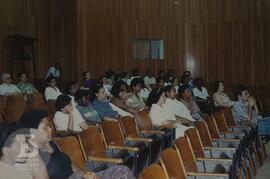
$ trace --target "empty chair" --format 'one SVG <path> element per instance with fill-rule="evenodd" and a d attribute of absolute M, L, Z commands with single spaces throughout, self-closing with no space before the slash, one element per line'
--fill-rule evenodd
<path fill-rule="evenodd" d="M 163 169 L 160 165 L 156 164 L 152 164 L 152 165 L 146 168 L 138 175 L 138 179 L 168 179 L 168 176 L 167 178 Z"/>
<path fill-rule="evenodd" d="M 162 167 L 165 171 L 165 173 L 168 179 L 171 178 L 184 179 L 192 177 L 195 178 L 200 177 L 204 177 L 207 179 L 213 177 L 215 177 L 228 178 L 228 174 L 213 173 L 195 172 L 197 171 L 190 172 L 186 171 L 182 160 L 182 156 L 177 153 L 174 149 L 170 148 L 168 148 L 161 153 L 160 160 Z"/>
<path fill-rule="evenodd" d="M 147 138 L 142 138 L 141 139 L 140 134 L 135 121 L 132 117 L 128 116 L 127 116 L 119 118 L 119 121 L 122 128 L 123 134 L 126 140 L 127 138 L 135 140 L 133 141 L 137 141 L 146 142 L 149 146 L 150 144 L 150 151 L 149 160 L 149 164 L 155 161 L 158 156 L 158 155 L 161 150 L 162 141 L 158 136 L 151 134 L 153 135 L 148 135 Z"/>
<path fill-rule="evenodd" d="M 202 142 L 199 134 L 196 128 L 189 128 L 185 133 L 188 137 L 190 140 L 191 145 L 196 158 L 209 158 L 207 157 L 214 158 L 232 158 L 234 153 L 235 153 L 236 148 L 224 147 L 212 147 L 210 142 L 209 144 L 210 146 L 204 146 Z"/>
<path fill-rule="evenodd" d="M 192 147 L 189 140 L 187 136 L 183 136 L 175 140 L 175 142 L 174 146 L 176 150 L 180 155 L 181 153 L 182 160 L 184 164 L 186 171 L 191 172 L 196 172 L 200 171 L 205 172 L 210 172 L 225 173 L 230 171 L 230 167 L 232 163 L 232 159 L 228 159 L 210 158 L 196 158 L 193 152 Z"/>
<path fill-rule="evenodd" d="M 43 95 L 40 93 L 36 93 L 32 94 L 28 94 L 27 97 L 27 106 L 28 110 L 38 109 L 42 109 L 46 110 L 47 109 L 46 106 Z"/>
<path fill-rule="evenodd" d="M 6 100 L 7 106 L 5 110 L 5 118 L 8 122 L 13 123 L 18 123 L 21 116 L 24 113 L 26 108 L 26 104 L 24 96 L 20 95 L 9 95 L 11 96 L 7 96 Z"/>
<path fill-rule="evenodd" d="M 75 136 L 66 136 L 68 137 L 54 139 L 54 140 L 63 152 L 70 157 L 71 161 L 75 164 L 77 164 L 75 165 L 81 168 L 79 169 L 86 169 L 86 167 L 85 162 L 86 164 L 85 157 L 86 159 L 85 155 L 82 150 L 80 144 L 78 140 Z"/>
<path fill-rule="evenodd" d="M 241 141 L 239 140 L 241 139 L 228 139 L 220 138 L 220 137 L 217 130 L 214 130 L 214 132 L 215 138 L 212 138 L 212 137 L 209 130 L 207 125 L 205 121 L 199 121 L 201 122 L 196 122 L 195 125 L 199 133 L 201 139 L 204 146 L 220 146 L 222 147 L 235 146 L 237 147 Z M 215 127 L 214 129 L 216 129 Z"/>
<path fill-rule="evenodd" d="M 133 158 L 127 153 L 129 152 L 120 152 L 114 156 L 114 158 L 107 155 L 105 142 L 98 126 L 90 126 L 89 128 L 79 133 L 78 136 L 79 141 L 86 156 L 85 160 L 87 160 L 91 161 L 92 166 L 91 166 L 94 171 L 97 171 L 105 165 L 107 165 L 105 163 L 117 164 L 121 164 L 126 165 L 130 168 L 132 169 L 133 162 Z M 101 163 L 104 165 L 99 165 L 97 164 Z"/>
<path fill-rule="evenodd" d="M 103 134 L 106 142 L 109 149 L 120 150 L 128 150 L 128 151 L 133 153 L 134 155 L 134 173 L 136 174 L 142 170 L 146 164 L 149 153 L 149 147 L 146 146 L 145 143 L 141 142 L 135 142 L 135 143 L 131 145 L 127 145 L 123 135 L 123 133 L 119 125 L 118 121 L 103 121 L 101 124 Z M 135 141 L 130 140 L 128 138 L 126 139 L 130 141 L 133 142 Z"/>

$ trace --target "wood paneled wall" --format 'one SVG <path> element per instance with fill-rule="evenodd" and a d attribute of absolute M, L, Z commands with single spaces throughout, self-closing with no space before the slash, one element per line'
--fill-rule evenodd
<path fill-rule="evenodd" d="M 140 69 L 142 74 L 148 67 L 154 70 L 171 68 L 175 69 L 178 75 L 187 69 L 192 71 L 195 76 L 201 76 L 207 81 L 223 80 L 228 83 L 245 83 L 251 85 L 261 85 L 270 84 L 270 77 L 269 73 L 270 65 L 270 0 L 101 0 L 76 0 L 76 58 L 74 62 L 73 70 L 79 77 L 82 72 L 87 70 L 91 71 L 94 75 L 99 75 L 107 69 L 112 69 L 119 72 L 128 71 L 135 67 Z M 165 57 L 164 61 L 136 60 L 132 59 L 132 38 L 159 38 L 164 39 Z"/>
<path fill-rule="evenodd" d="M 72 76 L 71 65 L 73 54 L 73 48 L 74 40 L 73 36 L 75 12 L 74 10 L 75 5 L 73 0 L 0 0 L 0 73 L 5 72 L 11 72 L 13 69 L 13 75 L 16 76 L 17 72 L 19 72 L 20 67 L 18 63 L 11 67 L 10 53 L 10 47 L 9 43 L 6 39 L 6 36 L 11 35 L 18 34 L 32 37 L 40 40 L 36 43 L 37 55 L 37 74 L 38 78 L 42 78 L 46 72 L 47 68 L 56 61 L 58 61 L 62 63 L 64 70 L 64 78 L 67 79 Z M 28 70 L 31 72 L 30 64 L 28 64 Z"/>

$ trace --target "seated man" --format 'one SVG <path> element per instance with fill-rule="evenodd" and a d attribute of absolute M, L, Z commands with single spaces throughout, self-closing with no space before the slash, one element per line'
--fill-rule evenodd
<path fill-rule="evenodd" d="M 102 122 L 102 120 L 95 109 L 92 106 L 89 99 L 89 95 L 88 91 L 84 90 L 81 90 L 77 92 L 75 96 L 75 100 L 78 104 L 77 108 L 80 113 L 86 121 L 94 123 L 98 123 Z"/>
<path fill-rule="evenodd" d="M 0 94 L 1 96 L 16 95 L 20 94 L 20 90 L 13 84 L 12 83 L 11 84 L 12 80 L 9 73 L 4 73 L 1 75 L 1 79 L 3 82 L 0 86 Z"/>
<path fill-rule="evenodd" d="M 235 119 L 238 124 L 240 124 L 243 122 L 247 122 L 252 123 L 253 127 L 258 127 L 258 131 L 259 135 L 270 135 L 270 119 L 269 117 L 263 118 L 259 116 L 259 112 L 254 97 L 250 96 L 250 95 L 247 88 L 245 87 L 240 86 L 235 89 L 235 97 L 238 101 L 235 102 L 232 109 L 233 114 Z"/>
<path fill-rule="evenodd" d="M 88 127 L 85 121 L 79 112 L 76 107 L 72 106 L 71 102 L 71 98 L 66 95 L 60 95 L 56 100 L 55 105 L 57 109 L 57 112 L 55 113 L 53 121 L 58 132 L 79 132 Z"/>
<path fill-rule="evenodd" d="M 184 119 L 188 122 L 194 121 L 194 119 L 192 117 L 190 112 L 187 108 L 183 103 L 176 99 L 176 90 L 173 85 L 168 85 L 164 87 L 163 88 L 165 93 L 166 99 L 166 103 L 162 106 L 169 111 L 169 110 L 178 118 Z"/>

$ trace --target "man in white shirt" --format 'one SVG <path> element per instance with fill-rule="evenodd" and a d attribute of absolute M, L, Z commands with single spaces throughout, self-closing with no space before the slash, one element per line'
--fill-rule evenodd
<path fill-rule="evenodd" d="M 57 99 L 55 103 L 57 110 L 57 111 L 54 116 L 54 118 L 53 120 L 57 131 L 62 131 L 79 132 L 87 128 L 87 125 L 85 121 L 78 110 L 73 106 L 71 104 L 71 98 L 65 95 L 60 95 Z"/>
<path fill-rule="evenodd" d="M 177 117 L 183 118 L 191 121 L 195 121 L 194 120 L 191 115 L 191 113 L 183 103 L 176 99 L 176 92 L 175 88 L 171 85 L 164 87 L 164 89 L 166 97 L 166 101 L 164 105 L 162 106 L 166 109 L 169 110 Z"/>
<path fill-rule="evenodd" d="M 156 80 L 152 75 L 151 69 L 147 69 L 149 70 L 146 70 L 144 80 L 145 85 L 151 85 L 152 88 L 152 85 L 156 85 Z"/>
<path fill-rule="evenodd" d="M 9 73 L 4 73 L 1 75 L 1 79 L 3 82 L 0 86 L 0 95 L 3 96 L 12 95 L 16 95 L 20 94 L 20 90 L 14 85 L 10 82 L 12 82 L 12 80 Z"/>

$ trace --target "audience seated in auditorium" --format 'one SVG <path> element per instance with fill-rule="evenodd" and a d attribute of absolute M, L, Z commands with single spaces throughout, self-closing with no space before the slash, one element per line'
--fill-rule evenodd
<path fill-rule="evenodd" d="M 148 106 L 151 106 L 150 113 L 150 118 L 152 122 L 153 125 L 158 127 L 159 126 L 172 126 L 176 127 L 176 132 L 175 136 L 176 138 L 184 135 L 184 133 L 189 127 L 184 126 L 182 122 L 184 121 L 177 119 L 176 119 L 175 115 L 170 111 L 165 108 L 164 108 L 163 104 L 164 105 L 166 101 L 165 93 L 163 88 L 159 88 L 161 89 L 153 89 L 148 98 L 147 103 Z M 188 125 L 190 124 L 185 123 Z"/>
<path fill-rule="evenodd" d="M 179 86 L 187 86 L 191 93 L 193 92 L 193 86 L 194 88 L 193 83 L 191 76 L 187 74 L 190 74 L 186 72 L 187 73 L 184 72 L 181 78 Z"/>
<path fill-rule="evenodd" d="M 164 79 L 166 75 L 164 70 L 159 70 L 157 75 L 157 79 L 158 78 Z"/>
<path fill-rule="evenodd" d="M 31 141 L 36 144 L 39 150 L 39 154 L 46 165 L 48 173 L 51 178 L 66 178 L 73 179 L 71 178 L 80 179 L 78 178 L 85 179 L 106 179 L 109 175 L 111 179 L 112 178 L 116 179 L 120 178 L 124 176 L 134 179 L 132 172 L 127 167 L 123 166 L 117 166 L 111 167 L 105 170 L 95 173 L 88 171 L 83 170 L 74 163 L 72 163 L 71 159 L 59 149 L 57 145 L 52 141 L 51 134 L 51 129 L 49 126 L 48 112 L 41 110 L 33 110 L 24 114 L 21 118 L 20 123 L 20 127 L 25 128 L 29 128 L 31 132 L 36 137 Z"/>
<path fill-rule="evenodd" d="M 87 71 L 88 72 L 84 72 L 83 74 L 83 78 L 80 85 L 81 85 L 81 90 L 89 90 L 92 84 L 93 84 L 93 80 L 91 78 L 91 73 Z"/>
<path fill-rule="evenodd" d="M 91 90 L 90 97 L 90 101 L 92 101 L 92 105 L 95 110 L 96 110 L 101 118 L 108 120 L 114 119 L 119 117 L 119 113 L 117 111 L 113 110 L 109 103 L 109 102 L 106 95 L 105 90 L 102 85 L 96 84 L 98 85 L 93 86 L 93 87 Z"/>
<path fill-rule="evenodd" d="M 150 85 L 151 88 L 154 88 L 156 85 L 156 80 L 154 76 L 153 77 L 151 69 L 147 69 L 145 73 L 145 76 L 143 80 L 144 80 L 145 85 Z"/>
<path fill-rule="evenodd" d="M 179 85 L 179 81 L 178 78 L 174 77 L 173 77 L 171 81 L 171 83 L 175 89 L 176 90 L 176 94 L 178 94 Z"/>
<path fill-rule="evenodd" d="M 16 87 L 20 90 L 21 94 L 25 95 L 28 94 L 33 94 L 38 92 L 33 85 L 29 82 L 28 81 L 28 76 L 26 72 L 22 72 L 18 74 L 18 77 L 19 81 L 16 86 L 18 86 Z"/>
<path fill-rule="evenodd" d="M 203 113 L 208 113 L 209 115 L 212 111 L 212 105 L 210 104 L 210 100 L 208 92 L 206 88 L 204 87 L 203 86 L 203 82 L 202 78 L 196 78 L 194 81 L 193 95 L 195 99 L 195 100 Z"/>
<path fill-rule="evenodd" d="M 32 178 L 41 179 L 49 179 L 46 167 L 44 163 L 41 159 L 38 153 L 32 156 L 28 155 L 25 150 L 25 157 L 23 151 L 22 146 L 27 146 L 26 141 L 22 138 L 17 137 L 20 135 L 21 137 L 25 136 L 29 136 L 30 134 L 28 129 L 21 129 L 14 132 L 14 130 L 6 126 L 0 129 L 0 167 L 0 171 L 1 175 L 0 178 L 5 179 L 18 179 L 16 178 L 25 179 L 34 179 Z"/>
<path fill-rule="evenodd" d="M 139 94 L 139 95 L 143 100 L 145 103 L 147 99 L 152 89 L 151 89 L 150 85 L 145 85 L 144 81 L 142 79 L 141 82 L 141 90 Z"/>
<path fill-rule="evenodd" d="M 69 96 L 71 99 L 71 103 L 73 106 L 77 106 L 77 104 L 74 98 L 75 98 L 75 95 L 78 90 L 79 90 L 79 86 L 78 83 L 74 82 L 75 81 L 72 81 L 68 82 L 65 86 L 65 94 Z"/>
<path fill-rule="evenodd" d="M 142 110 L 147 108 L 146 107 L 144 101 L 140 95 L 138 94 L 140 94 L 143 83 L 143 80 L 140 78 L 133 78 L 130 85 L 131 91 L 131 93 L 129 93 L 128 98 L 126 102 L 128 106 L 132 107 L 138 110 Z"/>
<path fill-rule="evenodd" d="M 106 77 L 107 81 L 108 84 L 112 87 L 114 83 L 115 79 L 114 80 L 115 76 L 115 72 L 112 70 L 110 69 L 106 71 L 104 75 Z"/>
<path fill-rule="evenodd" d="M 56 78 L 56 79 L 60 79 L 61 77 L 61 64 L 57 62 L 55 62 L 54 65 L 49 68 L 45 76 L 45 80 L 46 79 L 50 76 L 52 76 Z"/>
<path fill-rule="evenodd" d="M 188 87 L 189 86 L 180 86 L 178 92 L 178 94 L 181 100 L 180 101 L 188 108 L 191 113 L 191 116 L 194 118 L 192 119 L 198 120 L 202 120 L 202 114 L 199 107 L 198 106 L 194 100 L 192 95 Z"/>
<path fill-rule="evenodd" d="M 128 84 L 129 76 L 130 75 L 126 72 L 123 72 L 121 75 L 122 81 L 123 81 L 127 84 Z"/>
<path fill-rule="evenodd" d="M 175 88 L 171 85 L 167 85 L 169 86 L 165 86 L 163 89 L 165 93 L 166 99 L 165 104 L 164 102 L 163 106 L 167 111 L 171 111 L 176 117 L 181 117 L 179 118 L 185 119 L 190 121 L 194 121 L 194 119 L 192 117 L 190 112 L 187 108 L 183 103 L 176 99 L 176 95 L 177 96 Z"/>
<path fill-rule="evenodd" d="M 253 127 L 258 126 L 258 134 L 261 135 L 270 135 L 270 117 L 267 117 L 263 118 L 263 117 L 259 115 L 259 113 L 255 98 L 249 94 L 248 88 L 243 86 L 237 86 L 234 92 L 235 97 L 237 100 L 233 105 L 232 111 L 236 122 L 239 124 L 243 122 L 250 122 L 255 126 Z"/>
<path fill-rule="evenodd" d="M 230 100 L 230 99 L 224 91 L 224 83 L 222 81 L 218 81 L 214 83 L 214 92 L 215 92 L 213 96 L 214 105 L 217 107 L 231 107 L 234 103 L 234 102 Z"/>
<path fill-rule="evenodd" d="M 55 106 L 57 110 L 57 111 L 54 116 L 54 118 L 53 120 L 57 131 L 62 132 L 79 132 L 87 128 L 87 126 L 86 122 L 81 115 L 77 108 L 72 105 L 71 102 L 71 98 L 66 95 L 59 95 L 55 102 Z"/>
<path fill-rule="evenodd" d="M 11 77 L 9 73 L 4 73 L 1 75 L 1 79 L 3 83 L 0 86 L 0 96 L 16 95 L 20 94 L 21 91 L 16 87 L 17 86 L 11 83 L 12 81 Z"/>
<path fill-rule="evenodd" d="M 58 89 L 56 79 L 54 76 L 49 76 L 47 79 L 47 85 L 48 85 L 45 90 L 44 94 L 46 101 L 51 100 L 56 100 L 58 96 L 62 94 L 60 90 Z"/>
<path fill-rule="evenodd" d="M 93 107 L 90 102 L 89 97 L 89 92 L 85 90 L 80 90 L 79 92 L 78 90 L 75 96 L 75 99 L 78 104 L 78 106 L 76 106 L 78 110 L 84 119 L 88 122 L 94 123 L 98 123 L 102 122 L 102 120 L 97 112 Z"/>

